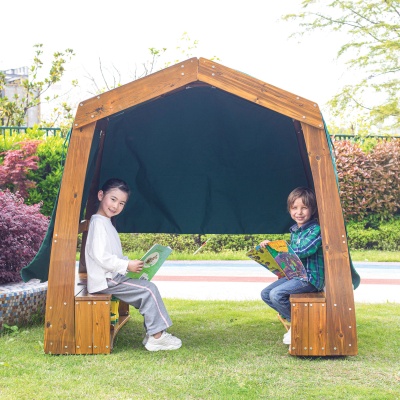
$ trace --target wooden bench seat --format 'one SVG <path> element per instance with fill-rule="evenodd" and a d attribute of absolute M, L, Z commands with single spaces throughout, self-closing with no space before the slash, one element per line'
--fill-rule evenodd
<path fill-rule="evenodd" d="M 289 348 L 290 354 L 298 356 L 322 356 L 326 355 L 326 344 L 327 338 L 326 319 L 326 300 L 324 291 L 315 293 L 292 294 L 290 297 L 291 307 L 291 344 Z"/>
<path fill-rule="evenodd" d="M 78 285 L 75 297 L 75 338 L 76 354 L 108 354 L 112 351 L 114 339 L 119 330 L 129 319 L 129 306 L 127 303 L 120 301 L 119 310 L 119 319 L 117 325 L 112 325 L 110 317 L 112 294 L 89 294 L 85 285 Z"/>

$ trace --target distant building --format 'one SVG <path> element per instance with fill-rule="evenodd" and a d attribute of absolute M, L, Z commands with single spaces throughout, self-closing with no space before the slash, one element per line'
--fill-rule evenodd
<path fill-rule="evenodd" d="M 11 101 L 17 94 L 20 98 L 26 96 L 26 91 L 22 84 L 24 80 L 29 79 L 29 71 L 28 67 L 24 66 L 25 67 L 16 68 L 2 71 L 5 75 L 6 83 L 4 89 L 0 93 L 0 97 L 7 97 Z M 31 127 L 35 124 L 39 124 L 41 114 L 40 105 L 28 109 L 26 117 L 25 125 Z"/>

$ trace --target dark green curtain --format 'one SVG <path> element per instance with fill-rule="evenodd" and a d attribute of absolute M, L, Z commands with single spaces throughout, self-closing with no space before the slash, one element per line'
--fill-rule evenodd
<path fill-rule="evenodd" d="M 117 223 L 120 232 L 211 233 L 225 233 L 229 234 L 287 232 L 291 223 L 286 208 L 287 195 L 296 186 L 307 186 L 308 166 L 304 166 L 300 156 L 299 145 L 291 119 L 275 112 L 212 87 L 197 87 L 180 91 L 134 108 L 110 119 L 105 142 L 101 174 L 101 183 L 112 176 L 126 180 L 132 189 L 132 196 Z"/>

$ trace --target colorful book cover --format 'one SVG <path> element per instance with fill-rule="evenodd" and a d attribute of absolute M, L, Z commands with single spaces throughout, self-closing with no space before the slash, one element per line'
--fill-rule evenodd
<path fill-rule="evenodd" d="M 282 240 L 270 241 L 265 248 L 258 246 L 248 252 L 247 256 L 260 264 L 281 278 L 286 276 L 289 279 L 298 278 L 307 280 L 307 273 L 301 261 L 294 251 L 286 241 Z"/>
<path fill-rule="evenodd" d="M 156 244 L 151 247 L 141 259 L 144 263 L 143 270 L 138 273 L 132 272 L 128 272 L 127 276 L 133 279 L 151 280 L 157 272 L 169 255 L 171 254 L 172 250 L 169 246 L 163 246 L 159 244 Z"/>
<path fill-rule="evenodd" d="M 247 256 L 266 268 L 272 272 L 280 278 L 284 277 L 285 275 L 282 269 L 270 253 L 267 248 L 264 248 L 260 246 L 256 246 L 255 248 L 251 250 L 246 253 Z"/>

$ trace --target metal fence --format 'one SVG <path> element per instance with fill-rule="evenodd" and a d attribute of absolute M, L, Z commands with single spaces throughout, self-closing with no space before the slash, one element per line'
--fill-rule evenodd
<path fill-rule="evenodd" d="M 400 139 L 400 135 L 366 135 L 358 136 L 360 135 L 340 134 L 330 134 L 331 138 L 337 140 L 348 140 L 352 142 L 358 142 L 362 143 L 367 139 L 379 139 L 383 140 Z"/>
<path fill-rule="evenodd" d="M 363 136 L 344 134 L 332 134 L 331 137 L 336 140 L 349 140 L 355 142 L 363 142 L 369 138 L 381 139 L 386 140 L 395 138 L 396 139 L 400 139 L 400 135 L 369 135 Z M 10 136 L 22 133 L 26 133 L 28 129 L 33 129 L 28 127 L 14 126 L 0 126 L 0 135 L 6 136 L 6 135 Z M 51 128 L 43 127 L 38 129 L 45 132 L 46 137 L 53 136 L 65 137 L 65 135 L 60 128 Z"/>
<path fill-rule="evenodd" d="M 0 126 L 0 133 L 3 137 L 21 134 L 26 133 L 28 129 L 33 129 L 29 127 L 13 126 Z M 38 129 L 45 132 L 46 137 L 56 136 L 63 137 L 65 136 L 61 130 L 60 128 L 55 128 L 39 127 Z"/>

